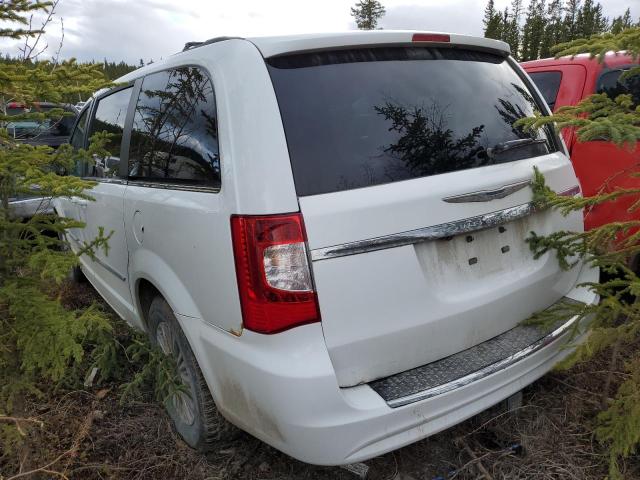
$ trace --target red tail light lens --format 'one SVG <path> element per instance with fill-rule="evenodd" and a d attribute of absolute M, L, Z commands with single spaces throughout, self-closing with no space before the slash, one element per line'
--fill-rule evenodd
<path fill-rule="evenodd" d="M 412 42 L 437 42 L 450 43 L 450 35 L 445 34 L 423 33 L 415 33 L 412 37 Z"/>
<path fill-rule="evenodd" d="M 306 248 L 306 237 L 302 214 L 295 214 L 260 216 L 231 216 L 231 226 L 237 278 L 242 310 L 244 327 L 256 332 L 269 334 L 279 332 L 299 325 L 320 321 L 317 299 L 313 286 Z"/>

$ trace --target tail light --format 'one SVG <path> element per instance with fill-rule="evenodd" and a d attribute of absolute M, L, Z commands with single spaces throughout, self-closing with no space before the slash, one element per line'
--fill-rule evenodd
<path fill-rule="evenodd" d="M 294 214 L 261 216 L 243 216 L 235 215 L 231 217 L 231 226 L 237 278 L 242 310 L 244 327 L 255 332 L 270 334 L 278 332 L 300 325 L 320 321 L 317 298 L 313 285 L 306 247 L 306 237 L 302 216 L 299 212 Z"/>

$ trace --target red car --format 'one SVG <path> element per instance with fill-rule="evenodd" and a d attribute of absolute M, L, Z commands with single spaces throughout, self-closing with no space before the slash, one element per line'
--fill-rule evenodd
<path fill-rule="evenodd" d="M 531 61 L 522 63 L 523 67 L 531 77 L 544 97 L 552 111 L 566 105 L 574 105 L 584 98 L 595 93 L 605 93 L 613 98 L 622 93 L 632 93 L 636 107 L 640 102 L 640 76 L 633 76 L 621 81 L 620 77 L 623 72 L 638 64 L 638 59 L 634 61 L 630 55 L 612 52 L 606 55 L 605 62 L 599 63 L 597 59 L 590 59 L 588 55 Z M 620 147 L 606 141 L 578 142 L 574 129 L 565 129 L 562 134 L 567 146 L 584 195 L 589 196 L 609 192 L 617 188 L 640 187 L 640 179 L 632 174 L 640 174 L 640 150 L 639 145 Z M 623 198 L 617 201 L 597 206 L 585 212 L 585 228 L 589 229 L 615 221 L 640 220 L 640 210 L 629 212 L 629 208 L 635 200 Z"/>

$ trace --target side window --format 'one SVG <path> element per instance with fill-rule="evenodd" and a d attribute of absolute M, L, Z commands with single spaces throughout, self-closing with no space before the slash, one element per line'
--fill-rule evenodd
<path fill-rule="evenodd" d="M 75 149 L 84 148 L 84 137 L 86 130 L 87 120 L 90 107 L 86 107 L 82 113 L 71 136 L 70 143 Z"/>
<path fill-rule="evenodd" d="M 84 138 L 87 126 L 89 112 L 91 108 L 89 106 L 84 109 L 71 135 L 69 142 L 74 149 L 84 148 Z M 86 168 L 86 164 L 78 161 L 77 160 L 73 171 L 69 174 L 80 177 L 84 175 L 84 169 Z"/>
<path fill-rule="evenodd" d="M 75 121 L 76 116 L 76 112 L 69 109 L 65 107 L 65 113 L 73 113 L 73 116 L 69 115 L 65 116 L 58 120 L 53 122 L 49 128 L 49 132 L 51 136 L 56 137 L 69 137 L 72 128 Z"/>
<path fill-rule="evenodd" d="M 551 111 L 553 111 L 561 82 L 562 74 L 560 71 L 550 71 L 546 72 L 535 72 L 529 73 L 530 76 L 543 96 Z"/>
<path fill-rule="evenodd" d="M 634 106 L 640 105 L 640 76 L 635 75 L 622 79 L 620 77 L 627 69 L 618 69 L 604 72 L 598 80 L 596 90 L 597 93 L 606 93 L 610 98 L 614 99 L 621 94 L 631 94 L 633 99 Z"/>
<path fill-rule="evenodd" d="M 97 104 L 94 118 L 89 131 L 89 138 L 96 132 L 106 131 L 112 134 L 110 141 L 105 145 L 110 155 L 105 158 L 96 159 L 95 164 L 88 167 L 89 172 L 87 176 L 96 178 L 115 177 L 119 176 L 118 170 L 120 162 L 120 155 L 124 126 L 132 88 L 131 87 L 118 91 L 100 99 Z"/>
<path fill-rule="evenodd" d="M 172 70 L 160 72 L 145 77 L 137 103 L 132 127 L 129 157 L 129 176 L 134 179 L 179 184 L 220 187 L 220 167 L 217 132 L 217 119 L 213 88 L 212 84 L 206 73 L 195 67 L 182 67 Z"/>

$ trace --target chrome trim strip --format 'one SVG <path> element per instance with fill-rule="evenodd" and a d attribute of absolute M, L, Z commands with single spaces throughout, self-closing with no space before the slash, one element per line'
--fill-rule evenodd
<path fill-rule="evenodd" d="M 441 200 L 450 203 L 486 202 L 504 198 L 530 185 L 531 183 L 530 179 L 525 181 L 519 182 L 502 186 L 494 189 L 484 190 L 446 197 Z"/>
<path fill-rule="evenodd" d="M 120 178 L 116 177 L 83 177 L 83 179 L 99 183 L 115 184 L 120 185 L 126 185 L 128 180 Z"/>
<path fill-rule="evenodd" d="M 572 317 L 565 323 L 541 339 L 522 350 L 500 361 L 486 367 L 473 373 L 442 385 L 403 397 L 391 400 L 386 403 L 391 407 L 395 408 L 434 397 L 468 385 L 492 374 L 509 367 L 531 355 L 554 342 L 570 330 L 579 319 L 579 314 Z"/>
<path fill-rule="evenodd" d="M 474 217 L 467 218 L 452 222 L 431 226 L 409 231 L 360 241 L 351 242 L 339 245 L 311 250 L 312 261 L 317 261 L 397 247 L 428 241 L 442 239 L 462 234 L 490 228 L 522 218 L 534 213 L 535 209 L 534 204 L 532 202 Z"/>
<path fill-rule="evenodd" d="M 216 193 L 220 193 L 220 187 L 202 186 L 188 185 L 167 183 L 157 182 L 150 182 L 134 180 L 129 180 L 129 185 L 134 186 L 150 188 L 167 189 L 173 190 L 190 191 L 201 192 Z"/>
<path fill-rule="evenodd" d="M 126 277 L 121 274 L 110 266 L 98 258 L 94 256 L 93 258 L 89 257 L 88 258 L 94 261 L 100 265 L 106 270 L 115 276 L 122 281 L 126 281 Z M 68 231 L 64 233 L 66 235 L 80 246 L 81 240 Z"/>
<path fill-rule="evenodd" d="M 441 224 L 364 240 L 349 242 L 333 246 L 314 249 L 310 251 L 312 261 L 318 261 L 408 245 L 428 241 L 443 239 L 463 234 L 491 228 L 531 215 L 538 210 L 532 201 L 528 203 L 519 205 L 478 216 Z M 573 195 L 579 190 L 580 186 L 574 186 L 557 194 L 561 195 Z"/>
<path fill-rule="evenodd" d="M 77 237 L 67 230 L 64 234 L 64 235 L 69 237 L 72 240 L 78 244 L 80 244 L 81 243 L 78 237 Z"/>
<path fill-rule="evenodd" d="M 561 192 L 557 194 L 561 196 L 573 197 L 581 194 L 581 187 L 577 185 L 576 186 Z"/>
<path fill-rule="evenodd" d="M 95 257 L 91 259 L 100 265 L 106 270 L 113 274 L 115 276 L 122 281 L 126 281 L 126 277 L 122 276 L 120 273 L 98 258 L 94 256 Z"/>

